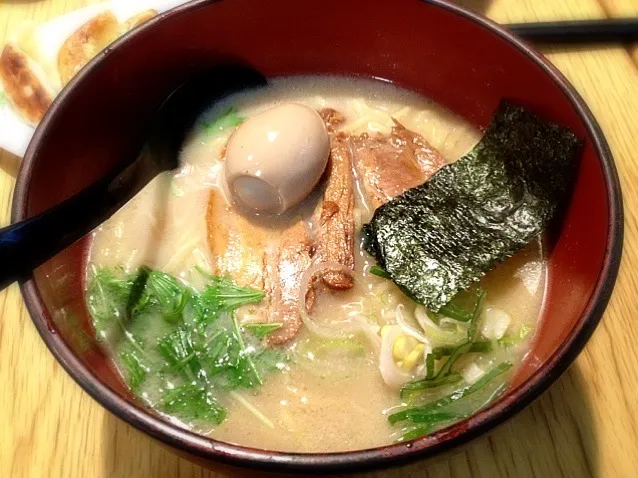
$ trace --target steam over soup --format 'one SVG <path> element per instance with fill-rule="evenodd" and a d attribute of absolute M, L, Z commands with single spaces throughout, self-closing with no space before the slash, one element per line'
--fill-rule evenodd
<path fill-rule="evenodd" d="M 134 395 L 173 422 L 220 440 L 254 447 L 297 452 L 332 452 L 374 447 L 421 436 L 473 414 L 503 393 L 533 340 L 545 287 L 542 232 L 568 195 L 578 143 L 570 132 L 509 104 L 501 105 L 485 133 L 423 97 L 378 81 L 333 77 L 297 77 L 272 80 L 268 87 L 227 97 L 201 118 L 183 147 L 180 170 L 161 175 L 95 232 L 87 266 L 87 304 L 97 333 Z M 534 173 L 541 160 L 545 176 L 567 178 L 559 192 Z"/>

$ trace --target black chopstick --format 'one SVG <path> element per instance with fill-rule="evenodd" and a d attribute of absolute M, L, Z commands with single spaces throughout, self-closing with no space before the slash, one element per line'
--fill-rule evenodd
<path fill-rule="evenodd" d="M 527 40 L 539 43 L 601 43 L 638 41 L 638 18 L 624 18 L 620 19 L 609 19 L 547 22 L 504 25 L 517 35 Z"/>

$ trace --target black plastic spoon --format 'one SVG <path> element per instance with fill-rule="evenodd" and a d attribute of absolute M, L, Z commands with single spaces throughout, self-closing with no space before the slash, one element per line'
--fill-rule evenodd
<path fill-rule="evenodd" d="M 540 43 L 583 44 L 593 44 L 623 42 L 633 42 L 638 41 L 638 18 L 621 18 L 619 19 L 604 19 L 548 22 L 514 24 L 504 25 L 517 35 L 529 41 Z"/>
<path fill-rule="evenodd" d="M 264 86 L 267 80 L 258 72 L 248 67 L 233 65 L 222 65 L 208 70 L 185 82 L 172 93 L 157 111 L 147 142 L 139 147 L 139 154 L 120 164 L 129 164 L 123 168 L 113 172 L 60 204 L 30 219 L 0 229 L 0 291 L 16 280 L 27 278 L 34 269 L 82 237 L 110 217 L 156 176 L 160 173 L 174 169 L 179 165 L 179 151 L 187 133 L 193 126 L 197 117 L 215 101 L 229 94 L 243 89 Z"/>

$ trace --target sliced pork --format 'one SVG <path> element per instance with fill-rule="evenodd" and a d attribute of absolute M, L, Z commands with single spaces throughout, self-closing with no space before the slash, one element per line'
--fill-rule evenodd
<path fill-rule="evenodd" d="M 351 138 L 354 164 L 371 206 L 375 208 L 411 188 L 421 184 L 428 180 L 445 162 L 441 154 L 430 145 L 422 136 L 407 129 L 396 120 L 390 136 L 378 135 L 371 136 L 366 133 Z"/>
<path fill-rule="evenodd" d="M 268 246 L 278 232 L 273 230 L 265 231 L 234 210 L 226 201 L 219 189 L 213 189 L 210 195 L 207 212 L 208 243 L 214 259 L 214 273 L 218 275 L 228 275 L 239 285 L 260 290 L 264 290 L 264 271 Z"/>
<path fill-rule="evenodd" d="M 300 221 L 283 232 L 277 259 L 268 270 L 275 273 L 269 276 L 267 292 L 270 298 L 269 322 L 278 322 L 284 324 L 281 328 L 268 335 L 267 341 L 268 345 L 279 345 L 287 342 L 294 338 L 300 330 L 302 323 L 299 307 L 300 286 L 302 274 L 310 267 L 311 261 L 312 242 L 308 234 L 304 223 Z M 311 309 L 314 302 L 314 292 L 310 290 L 306 296 L 306 308 Z"/>
<path fill-rule="evenodd" d="M 375 135 L 348 136 L 338 130 L 346 120 L 341 113 L 333 109 L 323 109 L 320 113 L 329 132 L 331 152 L 326 170 L 323 196 L 314 216 L 315 227 L 311 237 L 303 220 L 289 217 L 286 224 L 279 228 L 264 227 L 244 216 L 227 203 L 218 189 L 211 192 L 207 216 L 209 243 L 215 262 L 215 273 L 230 276 L 238 284 L 263 290 L 267 296 L 259 308 L 264 321 L 283 323 L 282 327 L 267 336 L 267 343 L 272 346 L 287 343 L 297 335 L 302 325 L 299 303 L 301 278 L 311 265 L 324 262 L 337 263 L 354 272 L 354 207 L 355 169 L 372 206 L 377 207 L 410 188 L 423 183 L 445 163 L 441 155 L 420 136 L 396 122 L 389 136 Z M 354 286 L 353 275 L 336 271 L 327 271 L 317 277 L 305 296 L 305 305 L 308 311 L 312 309 L 320 284 L 332 290 L 347 290 Z"/>
<path fill-rule="evenodd" d="M 354 272 L 354 182 L 350 147 L 347 138 L 341 135 L 337 135 L 331 138 L 331 151 L 327 171 L 327 182 L 322 204 L 319 212 L 315 262 L 332 262 L 339 263 Z M 343 290 L 351 288 L 354 284 L 352 276 L 341 272 L 328 272 L 323 273 L 323 283 L 332 289 Z"/>
<path fill-rule="evenodd" d="M 290 341 L 298 333 L 302 323 L 298 305 L 301 277 L 311 264 L 312 242 L 303 221 L 299 220 L 286 228 L 279 229 L 265 228 L 252 222 L 227 203 L 220 192 L 214 188 L 210 195 L 207 215 L 208 243 L 214 258 L 214 273 L 218 275 L 228 275 L 239 285 L 265 291 L 265 296 L 256 313 L 264 321 L 282 323 L 282 327 L 268 336 L 268 345 L 279 345 Z M 310 290 L 306 296 L 306 306 L 310 311 L 314 302 L 314 291 Z"/>

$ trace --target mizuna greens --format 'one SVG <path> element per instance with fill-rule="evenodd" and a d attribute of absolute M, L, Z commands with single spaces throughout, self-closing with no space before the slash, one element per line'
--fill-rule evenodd
<path fill-rule="evenodd" d="M 225 419 L 226 411 L 221 402 L 228 391 L 241 388 L 249 389 L 263 385 L 267 373 L 282 367 L 288 358 L 282 352 L 262 347 L 260 339 L 278 328 L 281 324 L 261 324 L 241 328 L 233 312 L 240 306 L 259 303 L 264 296 L 263 292 L 237 286 L 228 278 L 212 276 L 200 271 L 206 277 L 206 284 L 199 292 L 169 274 L 143 267 L 129 275 L 120 268 L 93 268 L 88 287 L 87 303 L 98 338 L 109 342 L 116 352 L 129 387 L 136 392 L 147 379 L 155 381 L 162 394 L 155 406 L 186 421 L 205 420 L 219 424 Z M 161 331 L 156 339 L 149 331 Z"/>

